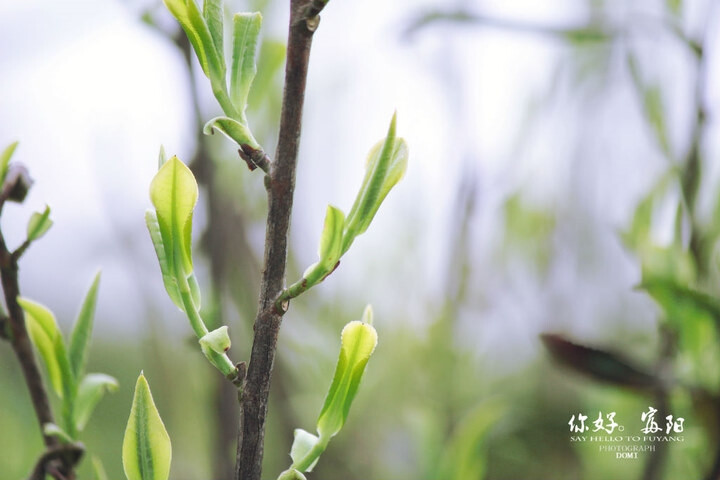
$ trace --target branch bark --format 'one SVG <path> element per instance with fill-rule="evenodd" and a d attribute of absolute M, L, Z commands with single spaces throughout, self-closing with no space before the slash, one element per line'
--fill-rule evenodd
<path fill-rule="evenodd" d="M 8 314 L 7 321 L 9 327 L 7 331 L 11 345 L 20 365 L 29 393 L 45 446 L 50 450 L 60 448 L 60 443 L 56 437 L 44 434 L 43 426 L 48 423 L 55 423 L 48 397 L 25 324 L 24 312 L 16 300 L 20 294 L 18 275 L 18 255 L 9 251 L 1 231 L 0 232 L 0 278 Z M 63 458 L 52 460 L 53 466 L 47 473 L 58 479 L 69 480 L 74 478 L 73 463 L 65 462 Z"/>
<path fill-rule="evenodd" d="M 311 3 L 306 0 L 291 0 L 285 79 L 279 136 L 276 158 L 266 179 L 269 207 L 267 220 L 263 274 L 254 329 L 254 338 L 245 386 L 240 399 L 241 417 L 241 427 L 238 433 L 238 454 L 236 466 L 236 480 L 260 480 L 261 476 L 265 427 L 269 391 L 278 335 L 286 305 L 281 309 L 275 308 L 275 300 L 284 288 L 287 256 L 287 242 L 291 215 L 306 82 L 312 39 L 319 18 L 315 15 L 308 19 L 308 8 Z"/>

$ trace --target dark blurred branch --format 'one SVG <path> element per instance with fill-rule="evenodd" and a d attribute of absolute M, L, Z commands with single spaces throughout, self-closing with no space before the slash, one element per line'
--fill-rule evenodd
<path fill-rule="evenodd" d="M 313 34 L 317 25 L 317 21 L 309 22 L 306 18 L 307 7 L 311 4 L 306 0 L 291 0 L 285 82 L 276 159 L 272 164 L 270 176 L 266 177 L 269 208 L 267 220 L 263 275 L 254 330 L 254 338 L 246 383 L 241 400 L 243 430 L 238 436 L 239 451 L 236 468 L 236 479 L 241 480 L 260 480 L 261 476 L 266 417 L 271 376 L 275 355 L 277 340 L 284 310 L 275 308 L 275 300 L 282 291 L 285 281 L 285 270 L 288 250 L 287 243 L 292 207 L 308 66 Z"/>
<path fill-rule="evenodd" d="M 35 467 L 28 480 L 45 480 L 47 474 L 58 480 L 69 480 L 74 477 L 63 471 L 58 465 L 76 465 L 82 457 L 84 452 L 84 448 L 82 444 L 77 444 L 72 443 L 68 444 L 61 444 L 48 448 L 38 460 Z"/>
<path fill-rule="evenodd" d="M 0 279 L 9 317 L 3 319 L 3 328 L 19 362 L 28 388 L 45 446 L 49 449 L 60 448 L 58 438 L 44 433 L 44 424 L 55 423 L 47 394 L 26 327 L 24 313 L 17 300 L 20 295 L 18 275 L 18 255 L 8 249 L 2 232 L 0 229 Z M 31 184 L 25 167 L 19 166 L 8 171 L 0 196 L 0 210 L 7 199 L 22 202 Z M 60 463 L 53 462 L 52 471 L 46 472 L 58 480 L 69 480 L 75 478 L 73 470 L 74 464 L 61 459 Z"/>

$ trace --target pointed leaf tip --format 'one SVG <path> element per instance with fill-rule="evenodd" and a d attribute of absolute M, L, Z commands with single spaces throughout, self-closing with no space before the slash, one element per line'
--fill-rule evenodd
<path fill-rule="evenodd" d="M 167 480 L 169 476 L 172 452 L 170 439 L 158 412 L 145 376 L 141 372 L 136 384 L 133 402 L 123 442 L 122 457 L 124 470 L 128 480 Z"/>

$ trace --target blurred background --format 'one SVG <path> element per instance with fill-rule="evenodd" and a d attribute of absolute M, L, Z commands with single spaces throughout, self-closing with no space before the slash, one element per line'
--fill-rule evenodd
<path fill-rule="evenodd" d="M 342 327 L 372 303 L 380 340 L 347 423 L 311 476 L 316 479 L 707 479 L 719 476 L 720 360 L 717 239 L 720 232 L 717 123 L 720 7 L 711 0 L 484 0 L 363 1 L 332 0 L 325 10 L 313 43 L 291 236 L 289 282 L 313 263 L 327 203 L 348 210 L 360 184 L 367 150 L 384 135 L 394 110 L 411 151 L 407 175 L 387 199 L 367 233 L 358 239 L 330 279 L 293 302 L 282 329 L 271 400 L 264 476 L 271 480 L 287 466 L 293 428 L 312 429 L 332 376 Z M 119 453 L 136 376 L 143 368 L 173 442 L 173 480 L 228 479 L 235 445 L 234 395 L 200 356 L 185 320 L 166 295 L 144 220 L 160 145 L 192 166 L 201 184 L 194 242 L 207 319 L 231 325 L 233 360 L 248 359 L 262 256 L 266 203 L 261 176 L 249 173 L 226 138 L 201 136 L 199 126 L 219 113 L 207 81 L 160 0 L 3 0 L 0 7 L 0 148 L 19 139 L 14 160 L 25 164 L 36 181 L 25 204 L 5 208 L 2 228 L 11 246 L 22 242 L 29 214 L 50 205 L 55 226 L 22 257 L 21 294 L 49 306 L 67 332 L 96 270 L 103 269 L 90 369 L 118 377 L 121 389 L 101 402 L 83 437 L 90 454 L 102 460 L 111 479 L 124 478 Z M 287 1 L 227 1 L 225 13 L 260 9 L 264 17 L 258 74 L 250 96 L 249 123 L 271 156 L 276 141 L 284 63 Z M 42 446 L 17 363 L 8 344 L 0 346 L 0 467 L 4 479 L 25 478 Z M 590 443 L 570 442 L 570 417 L 615 412 L 627 435 L 641 433 L 640 415 L 650 406 L 686 419 L 682 442 L 636 443 L 657 447 L 635 460 L 621 460 Z M 635 383 L 633 370 L 653 377 L 650 387 Z M 80 478 L 93 478 L 86 459 Z"/>

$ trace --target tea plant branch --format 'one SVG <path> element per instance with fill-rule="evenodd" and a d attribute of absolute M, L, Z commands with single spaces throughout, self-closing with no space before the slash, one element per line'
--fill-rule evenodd
<path fill-rule="evenodd" d="M 254 337 L 245 386 L 240 401 L 242 424 L 238 436 L 238 453 L 236 465 L 236 480 L 260 480 L 262 464 L 265 425 L 271 376 L 280 326 L 288 304 L 279 309 L 274 305 L 284 286 L 288 235 L 293 202 L 297 161 L 302 122 L 302 114 L 312 39 L 317 23 L 308 22 L 306 15 L 309 2 L 305 0 L 291 0 L 285 78 L 277 152 L 266 181 L 269 205 L 262 276 L 257 315 L 254 324 Z"/>
<path fill-rule="evenodd" d="M 77 464 L 84 453 L 84 447 L 78 443 L 68 443 L 49 447 L 39 459 L 28 480 L 45 480 L 46 475 L 50 475 L 59 480 L 64 480 L 72 478 L 58 470 L 57 463 L 72 464 Z"/>
<path fill-rule="evenodd" d="M 68 456 L 60 456 L 52 454 L 56 449 L 62 448 L 58 438 L 45 432 L 44 425 L 55 423 L 49 400 L 32 347 L 31 341 L 26 327 L 24 313 L 17 300 L 20 295 L 18 275 L 18 258 L 26 247 L 12 252 L 8 249 L 1 228 L 0 230 L 0 275 L 8 316 L 3 319 L 3 323 L 7 323 L 7 328 L 3 329 L 20 364 L 25 381 L 28 388 L 35 413 L 47 451 L 38 462 L 44 472 L 59 480 L 66 480 L 74 478 L 73 468 L 80 456 L 74 457 L 74 461 Z M 5 180 L 0 201 L 0 210 L 6 200 L 12 196 L 8 193 L 14 190 L 21 177 L 16 175 L 11 177 L 9 173 Z"/>

